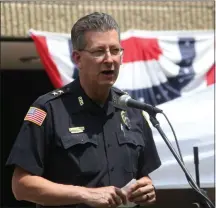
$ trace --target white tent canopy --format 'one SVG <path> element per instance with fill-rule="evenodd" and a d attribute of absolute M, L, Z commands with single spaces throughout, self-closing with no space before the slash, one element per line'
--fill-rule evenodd
<path fill-rule="evenodd" d="M 156 106 L 162 109 L 169 119 L 175 131 L 186 167 L 195 180 L 195 167 L 194 162 L 193 147 L 196 146 L 199 148 L 199 161 L 200 181 L 201 187 L 214 187 L 214 135 L 214 84 L 205 89 L 194 94 L 181 97 L 172 101 Z M 155 142 L 163 165 L 157 170 L 150 174 L 156 187 L 161 189 L 176 188 L 186 188 L 190 187 L 181 168 L 157 130 L 150 124 L 152 128 Z M 169 140 L 177 152 L 177 148 L 174 137 L 168 124 L 163 115 L 157 114 L 157 118 L 162 128 Z"/>

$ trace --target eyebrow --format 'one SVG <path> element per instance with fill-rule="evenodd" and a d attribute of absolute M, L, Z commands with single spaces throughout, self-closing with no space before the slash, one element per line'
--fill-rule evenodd
<path fill-rule="evenodd" d="M 94 49 L 107 49 L 103 46 L 96 46 L 92 48 L 90 48 L 91 50 Z M 116 48 L 114 47 L 118 48 L 116 47 L 120 48 L 122 46 L 120 45 L 111 45 L 113 46 L 109 46 L 109 48 Z"/>

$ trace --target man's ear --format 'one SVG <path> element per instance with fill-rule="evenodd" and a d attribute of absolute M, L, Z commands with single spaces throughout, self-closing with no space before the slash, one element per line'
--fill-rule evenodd
<path fill-rule="evenodd" d="M 74 63 L 77 67 L 78 68 L 80 69 L 81 67 L 81 57 L 79 52 L 77 51 L 73 51 L 72 54 L 72 59 Z"/>

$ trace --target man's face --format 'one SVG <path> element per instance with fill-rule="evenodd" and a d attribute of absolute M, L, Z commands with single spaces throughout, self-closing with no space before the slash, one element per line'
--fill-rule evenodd
<path fill-rule="evenodd" d="M 77 65 L 80 70 L 80 77 L 84 82 L 94 86 L 105 86 L 109 87 L 113 85 L 117 79 L 121 62 L 121 52 L 120 54 L 121 48 L 118 33 L 116 30 L 112 30 L 105 32 L 96 32 L 90 31 L 85 33 L 86 47 L 81 51 L 73 51 L 73 58 Z"/>

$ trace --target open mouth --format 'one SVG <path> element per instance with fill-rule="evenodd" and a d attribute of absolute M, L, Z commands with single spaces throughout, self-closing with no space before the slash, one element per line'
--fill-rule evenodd
<path fill-rule="evenodd" d="M 102 74 L 109 75 L 115 74 L 114 73 L 114 71 L 112 70 L 107 71 L 109 70 L 105 71 L 103 71 Z"/>

